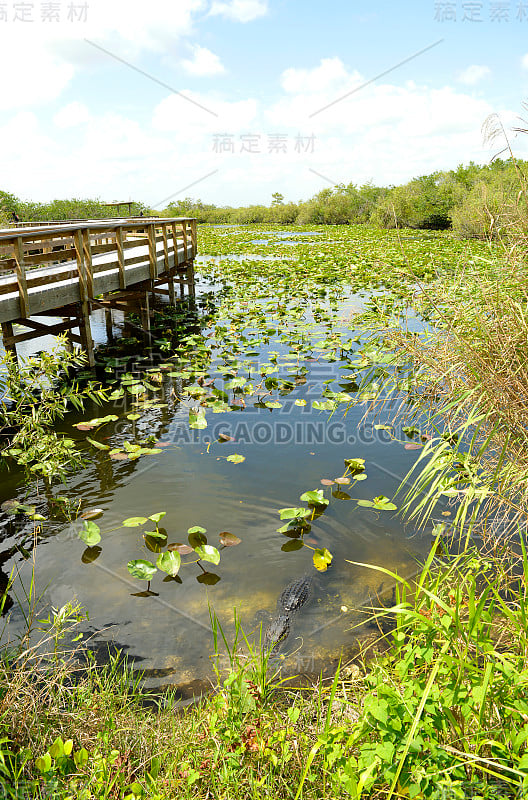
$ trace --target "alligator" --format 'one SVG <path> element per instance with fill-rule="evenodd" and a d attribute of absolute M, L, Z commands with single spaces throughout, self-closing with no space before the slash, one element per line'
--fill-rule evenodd
<path fill-rule="evenodd" d="M 273 654 L 277 652 L 280 644 L 286 640 L 291 631 L 292 622 L 296 612 L 309 601 L 312 595 L 314 579 L 314 575 L 308 574 L 290 583 L 282 592 L 277 603 L 277 612 L 265 631 L 264 640 L 264 648 Z"/>

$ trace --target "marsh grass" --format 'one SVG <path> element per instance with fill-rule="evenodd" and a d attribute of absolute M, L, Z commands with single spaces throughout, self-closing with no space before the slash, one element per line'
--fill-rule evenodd
<path fill-rule="evenodd" d="M 116 654 L 101 668 L 92 657 L 80 664 L 78 644 L 71 644 L 80 616 L 75 605 L 56 610 L 42 626 L 42 641 L 4 654 L 0 662 L 0 784 L 5 798 L 171 798 L 377 798 L 517 798 L 528 796 L 528 677 L 528 561 L 523 544 L 515 560 L 493 560 L 470 548 L 452 556 L 440 531 L 422 571 L 411 581 L 389 572 L 396 588 L 394 604 L 370 610 L 387 639 L 387 652 L 368 661 L 360 656 L 354 664 L 340 665 L 332 681 L 319 680 L 302 689 L 284 685 L 261 646 L 261 637 L 247 637 L 236 621 L 234 639 L 229 641 L 211 612 L 216 661 L 228 662 L 225 669 L 218 668 L 215 690 L 191 707 L 179 708 L 175 690 L 157 697 L 145 694 L 125 659 Z"/>
<path fill-rule="evenodd" d="M 514 534 L 519 523 L 526 524 L 528 503 L 528 270 L 524 218 L 512 213 L 509 230 L 500 229 L 502 249 L 490 244 L 489 256 L 476 255 L 426 284 L 415 277 L 408 261 L 408 280 L 415 288 L 400 305 L 380 304 L 365 317 L 365 326 L 394 351 L 394 369 L 385 371 L 377 403 L 378 411 L 390 402 L 395 410 L 392 419 L 419 420 L 427 429 L 428 439 L 405 483 L 407 487 L 402 510 L 411 519 L 423 524 L 431 518 L 441 500 L 450 500 L 456 507 L 455 523 L 459 531 L 467 530 L 478 518 L 480 529 L 492 536 Z M 427 322 L 424 331 L 418 334 L 401 325 L 402 317 L 410 308 Z M 528 193 L 523 175 L 519 171 L 519 197 L 516 205 L 526 210 Z"/>

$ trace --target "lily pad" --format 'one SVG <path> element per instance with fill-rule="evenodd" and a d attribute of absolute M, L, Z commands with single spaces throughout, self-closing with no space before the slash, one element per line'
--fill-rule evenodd
<path fill-rule="evenodd" d="M 150 581 L 157 571 L 157 567 L 150 561 L 143 559 L 129 560 L 127 567 L 130 574 L 137 579 L 142 580 Z"/>
<path fill-rule="evenodd" d="M 158 557 L 156 564 L 158 568 L 172 577 L 176 576 L 180 568 L 181 562 L 181 555 L 176 551 L 168 551 L 170 552 L 161 553 Z"/>
<path fill-rule="evenodd" d="M 98 525 L 92 521 L 89 520 L 84 522 L 82 530 L 79 533 L 79 537 L 84 543 L 90 547 L 99 543 L 101 539 L 100 529 Z"/>
<path fill-rule="evenodd" d="M 131 517 L 124 520 L 121 524 L 125 527 L 138 527 L 146 523 L 149 520 L 145 517 Z"/>
<path fill-rule="evenodd" d="M 196 547 L 194 549 L 200 560 L 210 562 L 216 565 L 220 563 L 220 554 L 218 550 L 213 546 L 204 544 Z"/>
<path fill-rule="evenodd" d="M 88 509 L 81 514 L 80 517 L 81 519 L 86 520 L 94 519 L 100 516 L 104 513 L 103 509 L 99 508 L 94 508 L 92 509 Z"/>
<path fill-rule="evenodd" d="M 389 500 L 391 499 L 384 496 L 376 496 L 372 501 L 366 500 L 358 500 L 357 502 L 359 506 L 372 508 L 376 510 L 396 510 L 397 506 Z"/>
<path fill-rule="evenodd" d="M 323 507 L 329 505 L 329 500 L 325 497 L 322 489 L 318 490 L 314 490 L 305 492 L 300 496 L 300 500 L 308 503 L 312 506 L 319 507 Z"/>
<path fill-rule="evenodd" d="M 177 552 L 181 555 L 185 555 L 194 552 L 193 547 L 190 546 L 183 543 L 170 543 L 167 548 L 171 551 Z"/>
<path fill-rule="evenodd" d="M 315 567 L 318 571 L 322 572 L 326 571 L 328 567 L 331 563 L 333 558 L 332 554 L 325 548 L 320 549 L 315 549 L 313 556 L 313 562 Z"/>

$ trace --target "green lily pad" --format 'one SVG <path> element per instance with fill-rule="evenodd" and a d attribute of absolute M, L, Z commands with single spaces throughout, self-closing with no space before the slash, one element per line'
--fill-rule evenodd
<path fill-rule="evenodd" d="M 150 561 L 143 559 L 129 560 L 127 567 L 130 574 L 137 579 L 142 580 L 150 581 L 157 571 L 157 567 Z"/>

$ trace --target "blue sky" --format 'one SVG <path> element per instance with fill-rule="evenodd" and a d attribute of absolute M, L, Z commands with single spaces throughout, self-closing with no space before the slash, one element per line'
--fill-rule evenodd
<path fill-rule="evenodd" d="M 27 22 L 14 18 L 20 14 L 18 0 L 6 0 L 6 19 L 0 18 L 0 61 L 4 77 L 0 138 L 4 159 L 1 188 L 28 199 L 79 196 L 112 200 L 134 198 L 157 207 L 164 198 L 189 196 L 220 205 L 270 202 L 272 192 L 281 191 L 287 199 L 302 199 L 338 182 L 390 184 L 472 160 L 485 163 L 497 149 L 483 142 L 481 127 L 488 114 L 497 113 L 508 131 L 516 124 L 528 92 L 528 2 L 489 0 L 481 2 L 343 2 L 309 3 L 296 0 L 108 0 L 26 2 Z M 528 137 L 511 138 L 516 155 L 528 158 Z M 166 84 L 168 89 L 134 70 L 133 66 Z M 362 85 L 386 71 L 377 81 Z"/>

